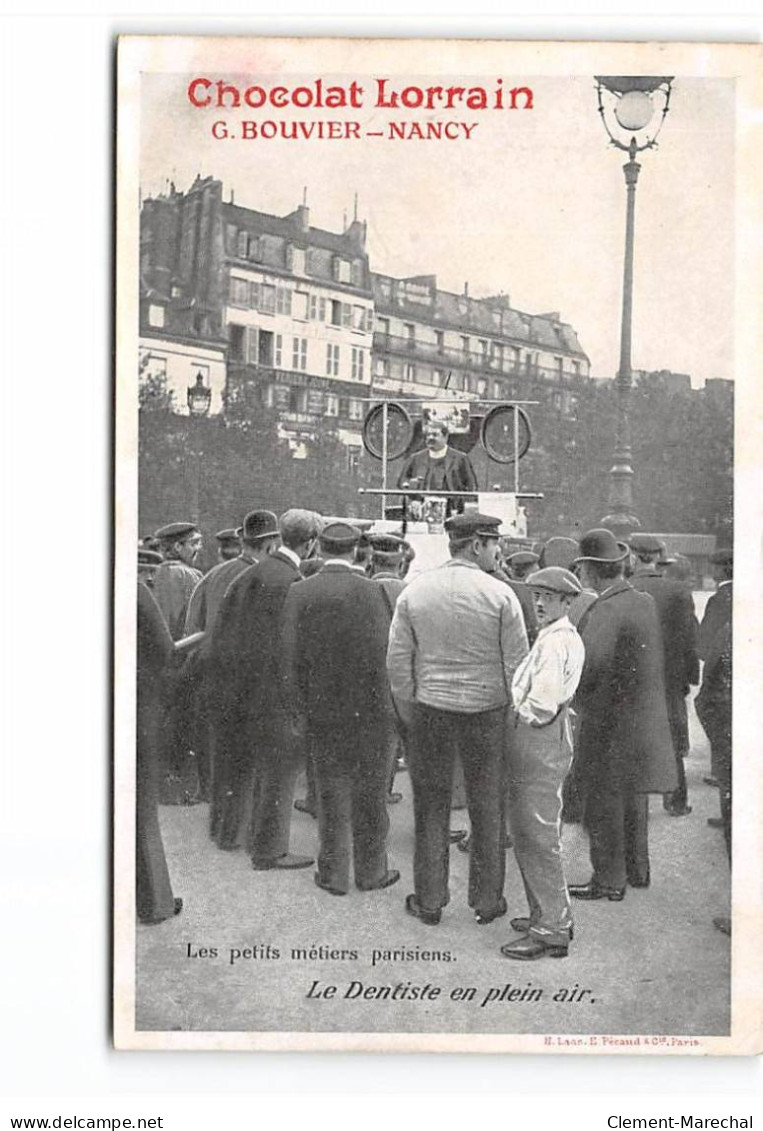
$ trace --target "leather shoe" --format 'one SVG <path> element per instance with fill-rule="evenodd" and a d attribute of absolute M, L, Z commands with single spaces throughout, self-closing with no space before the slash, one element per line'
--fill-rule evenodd
<path fill-rule="evenodd" d="M 468 840 L 467 830 L 463 829 L 451 829 L 449 833 L 449 841 L 451 844 L 455 843 L 461 845 L 464 841 Z"/>
<path fill-rule="evenodd" d="M 357 887 L 362 891 L 370 891 L 381 890 L 390 887 L 400 880 L 400 872 L 397 870 L 388 870 L 382 878 L 376 883 L 368 885 L 362 885 L 358 884 Z"/>
<path fill-rule="evenodd" d="M 568 885 L 568 892 L 571 897 L 583 900 L 596 900 L 605 899 L 615 902 L 623 901 L 625 894 L 625 887 L 619 888 L 602 887 L 593 879 L 585 884 L 574 884 Z"/>
<path fill-rule="evenodd" d="M 529 917 L 517 917 L 510 920 L 510 924 L 511 928 L 521 934 L 526 934 L 529 932 L 531 925 L 531 921 Z M 569 931 L 569 936 L 571 942 L 574 937 L 574 927 L 570 924 Z"/>
<path fill-rule="evenodd" d="M 649 887 L 651 880 L 649 866 L 647 869 L 645 876 L 627 875 L 627 881 L 628 885 L 634 888 L 639 888 L 644 889 Z"/>
<path fill-rule="evenodd" d="M 505 945 L 500 948 L 501 954 L 506 958 L 521 960 L 536 960 L 544 957 L 563 958 L 568 956 L 568 945 L 563 945 L 546 943 L 535 936 L 526 935 Z"/>
<path fill-rule="evenodd" d="M 319 873 L 315 871 L 314 876 L 314 881 L 317 887 L 335 896 L 343 896 L 347 894 L 345 890 L 338 889 L 322 882 Z"/>
<path fill-rule="evenodd" d="M 486 925 L 503 916 L 507 913 L 507 903 L 505 898 L 502 896 L 497 906 L 492 910 L 488 912 L 474 911 L 475 919 L 478 925 Z"/>
<path fill-rule="evenodd" d="M 268 860 L 252 860 L 252 868 L 257 871 L 264 870 L 293 870 L 306 868 L 314 865 L 314 859 L 307 856 L 288 853 L 274 859 Z"/>
<path fill-rule="evenodd" d="M 414 893 L 407 895 L 405 902 L 405 906 L 406 912 L 428 925 L 436 925 L 440 923 L 441 917 L 441 909 L 434 911 L 428 911 L 420 907 Z"/>

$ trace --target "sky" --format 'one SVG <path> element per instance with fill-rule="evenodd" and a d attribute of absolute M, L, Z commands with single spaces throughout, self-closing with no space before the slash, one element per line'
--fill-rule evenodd
<path fill-rule="evenodd" d="M 144 197 L 161 191 L 170 177 L 181 191 L 200 173 L 222 179 L 226 201 L 233 188 L 236 203 L 282 216 L 299 205 L 306 187 L 311 225 L 341 232 L 345 212 L 351 220 L 357 192 L 359 218 L 366 220 L 372 270 L 399 276 L 435 274 L 441 288 L 460 292 L 467 281 L 473 297 L 506 292 L 516 308 L 533 313 L 556 311 L 575 328 L 597 378 L 613 377 L 618 367 L 626 196 L 622 166 L 627 156 L 611 147 L 599 117 L 593 75 L 512 79 L 509 71 L 503 83 L 533 86 L 533 111 L 486 111 L 302 110 L 192 109 L 186 97 L 189 74 L 144 75 L 141 108 L 141 190 Z M 642 154 L 636 201 L 633 337 L 633 368 L 667 369 L 690 374 L 695 387 L 709 378 L 733 379 L 734 183 L 734 87 L 730 80 L 682 78 L 674 83 L 670 111 L 657 148 Z M 242 120 L 326 120 L 329 116 L 360 121 L 364 129 L 386 129 L 388 120 L 479 122 L 470 139 L 451 141 L 212 139 L 211 122 L 224 119 L 235 132 Z M 395 85 L 481 84 L 492 90 L 498 73 L 433 75 L 431 62 L 426 74 L 396 76 Z M 223 72 L 226 80 L 243 84 L 311 83 L 318 74 L 280 72 L 246 76 Z M 370 93 L 371 76 L 354 75 Z M 347 74 L 323 79 L 348 84 Z"/>

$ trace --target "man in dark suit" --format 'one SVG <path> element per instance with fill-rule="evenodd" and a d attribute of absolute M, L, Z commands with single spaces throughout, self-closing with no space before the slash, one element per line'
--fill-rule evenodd
<path fill-rule="evenodd" d="M 684 760 L 689 751 L 688 718 L 686 700 L 691 686 L 699 683 L 699 661 L 697 653 L 697 636 L 698 626 L 691 594 L 684 584 L 666 577 L 659 571 L 658 562 L 664 556 L 665 546 L 655 535 L 635 534 L 630 538 L 630 547 L 635 557 L 635 567 L 631 582 L 635 590 L 648 593 L 654 599 L 660 623 L 664 653 L 666 701 L 676 764 L 678 788 L 663 797 L 664 808 L 672 817 L 681 817 L 691 813 L 691 807 L 687 803 L 687 787 Z"/>
<path fill-rule="evenodd" d="M 589 834 L 593 875 L 588 883 L 569 886 L 570 895 L 580 899 L 621 901 L 627 886 L 648 887 L 650 882 L 648 846 L 648 793 L 675 790 L 677 780 L 665 695 L 662 639 L 655 603 L 649 595 L 635 591 L 622 575 L 629 548 L 604 529 L 589 531 L 581 540 L 577 563 L 581 583 L 599 594 L 578 626 L 585 646 L 585 662 L 575 704 L 581 716 L 575 769 L 584 797 L 584 823 Z"/>
<path fill-rule="evenodd" d="M 226 596 L 226 613 L 236 625 L 235 640 L 236 661 L 235 682 L 243 711 L 246 742 L 236 745 L 229 769 L 229 789 L 242 800 L 249 789 L 253 790 L 251 825 L 247 843 L 255 870 L 306 868 L 313 864 L 313 858 L 288 852 L 294 788 L 297 774 L 304 760 L 302 742 L 293 734 L 284 697 L 281 667 L 281 639 L 284 605 L 291 586 L 301 581 L 300 561 L 309 555 L 318 534 L 318 517 L 311 511 L 291 509 L 279 517 L 280 547 L 236 579 Z"/>
<path fill-rule="evenodd" d="M 405 463 L 398 479 L 398 487 L 402 489 L 409 488 L 442 492 L 478 492 L 477 480 L 468 455 L 448 445 L 448 429 L 444 423 L 429 420 L 424 426 L 424 435 L 426 447 L 414 453 Z M 462 511 L 465 499 L 458 499 L 452 509 Z"/>
<path fill-rule="evenodd" d="M 296 735 L 309 737 L 316 779 L 320 848 L 315 883 L 335 896 L 348 892 L 352 854 L 356 887 L 366 891 L 389 887 L 399 879 L 399 872 L 389 869 L 385 843 L 389 826 L 385 800 L 390 771 L 389 759 L 394 718 L 386 671 L 386 647 L 389 617 L 381 587 L 352 568 L 359 530 L 339 521 L 326 526 L 320 536 L 321 555 L 326 559 L 321 572 L 290 589 L 284 611 L 283 638 L 283 672 Z"/>

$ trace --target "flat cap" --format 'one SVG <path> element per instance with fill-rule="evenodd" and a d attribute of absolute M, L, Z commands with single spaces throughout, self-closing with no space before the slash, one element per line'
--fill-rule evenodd
<path fill-rule="evenodd" d="M 200 532 L 198 526 L 191 522 L 176 522 L 165 525 L 155 532 L 154 537 L 162 541 L 177 540 L 186 537 L 191 534 Z"/>
<path fill-rule="evenodd" d="M 612 532 L 605 528 L 597 528 L 586 533 L 581 539 L 579 545 L 579 554 L 574 563 L 587 560 L 602 562 L 621 562 L 629 555 L 629 547 L 624 543 L 616 540 Z"/>
<path fill-rule="evenodd" d="M 241 536 L 248 542 L 253 542 L 266 537 L 271 537 L 279 533 L 278 521 L 276 516 L 273 512 L 266 510 L 255 510 L 246 515 L 241 531 Z"/>
<path fill-rule="evenodd" d="M 541 589 L 565 595 L 574 596 L 579 595 L 582 591 L 582 587 L 576 576 L 567 569 L 556 566 L 549 566 L 530 574 L 525 583 L 530 589 Z"/>
<path fill-rule="evenodd" d="M 539 563 L 542 568 L 556 566 L 568 569 L 578 554 L 578 543 L 572 538 L 560 536 L 554 536 L 545 543 L 540 553 Z"/>
<path fill-rule="evenodd" d="M 361 533 L 356 527 L 344 522 L 334 522 L 325 526 L 321 532 L 319 538 L 321 546 L 327 548 L 332 548 L 340 552 L 352 549 L 360 541 Z"/>
<path fill-rule="evenodd" d="M 162 555 L 154 551 L 146 549 L 139 548 L 138 553 L 138 566 L 158 566 L 162 564 L 163 560 Z"/>
<path fill-rule="evenodd" d="M 215 538 L 221 543 L 238 541 L 240 536 L 239 532 L 240 528 L 229 528 L 215 533 Z"/>
<path fill-rule="evenodd" d="M 367 536 L 368 540 L 373 550 L 384 553 L 403 553 L 406 545 L 402 537 L 396 535 L 391 533 L 375 533 Z"/>
<path fill-rule="evenodd" d="M 447 533 L 458 538 L 467 538 L 477 536 L 499 538 L 499 528 L 502 522 L 500 518 L 482 514 L 478 512 L 469 512 L 455 515 L 447 519 L 444 526 Z"/>
<path fill-rule="evenodd" d="M 520 567 L 534 565 L 539 562 L 539 555 L 530 550 L 521 550 L 513 553 L 506 558 L 506 562 L 513 567 Z"/>
<path fill-rule="evenodd" d="M 665 544 L 653 534 L 635 533 L 630 538 L 630 548 L 637 553 L 665 553 Z"/>

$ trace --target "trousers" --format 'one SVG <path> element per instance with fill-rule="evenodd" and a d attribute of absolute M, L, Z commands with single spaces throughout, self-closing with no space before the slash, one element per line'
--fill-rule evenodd
<path fill-rule="evenodd" d="M 509 794 L 509 822 L 514 841 L 514 851 L 524 885 L 530 912 L 530 932 L 549 942 L 563 944 L 568 942 L 572 919 L 570 902 L 562 865 L 561 838 L 562 787 L 571 764 L 572 752 L 564 710 L 549 726 L 535 728 L 519 719 L 508 759 Z"/>
<path fill-rule="evenodd" d="M 450 814 L 456 758 L 460 760 L 463 771 L 471 830 L 468 900 L 469 906 L 482 913 L 494 912 L 502 897 L 505 877 L 504 825 L 505 801 L 504 755 L 508 738 L 507 711 L 504 707 L 472 714 L 446 711 L 415 703 L 408 748 L 410 777 L 413 793 L 415 832 L 414 863 L 414 886 L 417 903 L 425 910 L 437 911 L 449 902 Z"/>
<path fill-rule="evenodd" d="M 643 885 L 649 878 L 648 827 L 648 794 L 636 793 L 629 782 L 614 783 L 610 780 L 605 782 L 593 781 L 586 793 L 584 823 L 589 835 L 593 880 L 603 887 L 623 888 L 628 881 Z"/>
<path fill-rule="evenodd" d="M 254 766 L 252 816 L 249 843 L 253 862 L 260 864 L 272 861 L 288 853 L 295 786 L 298 773 L 304 763 L 302 744 L 286 733 L 284 725 L 267 728 L 254 738 Z"/>
<path fill-rule="evenodd" d="M 392 748 L 386 728 L 381 727 L 376 730 L 333 739 L 320 735 L 313 735 L 312 751 L 315 779 L 319 839 L 318 872 L 321 884 L 343 893 L 349 889 L 351 860 L 353 865 L 356 887 L 371 889 L 384 878 L 388 869 L 386 845 L 389 822 L 386 801 L 390 769 L 389 762 Z"/>

